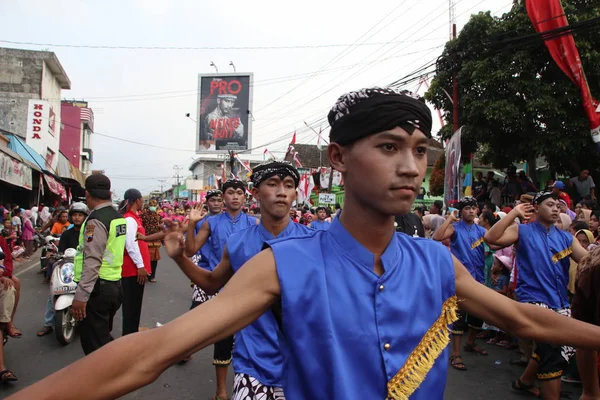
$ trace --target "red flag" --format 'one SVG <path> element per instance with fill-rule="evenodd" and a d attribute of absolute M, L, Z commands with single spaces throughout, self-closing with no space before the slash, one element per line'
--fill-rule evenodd
<path fill-rule="evenodd" d="M 296 143 L 296 132 L 294 132 L 292 139 L 290 143 L 290 145 L 292 145 Z"/>
<path fill-rule="evenodd" d="M 583 105 L 587 116 L 590 122 L 592 138 L 600 151 L 600 113 L 596 111 L 600 103 L 592 97 L 583 69 L 580 57 L 572 34 L 566 34 L 552 39 L 546 40 L 545 43 L 552 57 L 561 70 L 579 87 L 581 93 Z M 560 0 L 527 0 L 526 6 L 529 17 L 536 31 L 540 33 L 569 26 L 565 13 Z"/>
<path fill-rule="evenodd" d="M 266 155 L 268 153 L 268 149 L 266 147 L 263 154 Z"/>

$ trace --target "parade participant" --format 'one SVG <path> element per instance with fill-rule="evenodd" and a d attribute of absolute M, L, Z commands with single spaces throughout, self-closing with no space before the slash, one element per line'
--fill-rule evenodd
<path fill-rule="evenodd" d="M 567 291 L 570 265 L 569 256 L 577 263 L 588 253 L 569 232 L 558 229 L 555 225 L 559 217 L 559 195 L 553 192 L 540 192 L 533 198 L 533 204 L 520 204 L 485 234 L 486 242 L 503 247 L 518 244 L 516 257 L 518 271 L 516 292 L 519 302 L 530 303 L 566 316 L 570 316 L 569 299 Z M 537 379 L 542 381 L 541 390 L 544 399 L 560 399 L 561 377 L 570 355 L 566 348 L 540 340 L 524 373 L 513 385 L 513 389 L 537 395 L 539 390 L 533 385 L 537 372 Z M 509 226 L 515 218 L 527 219 L 534 208 L 537 217 L 534 223 Z"/>
<path fill-rule="evenodd" d="M 124 251 L 121 282 L 123 294 L 122 309 L 122 336 L 138 332 L 141 315 L 145 283 L 151 272 L 150 255 L 146 241 L 137 240 L 138 236 L 145 236 L 146 232 L 138 213 L 143 209 L 143 197 L 140 191 L 136 189 L 128 189 L 125 193 L 119 208 L 127 223 L 126 245 Z"/>
<path fill-rule="evenodd" d="M 394 216 L 409 213 L 427 168 L 427 145 L 431 132 L 431 113 L 425 103 L 410 96 L 374 87 L 340 97 L 329 117 L 331 128 L 328 150 L 330 164 L 343 175 L 345 184 L 345 209 L 327 231 L 315 231 L 301 238 L 285 238 L 276 241 L 240 268 L 217 297 L 162 327 L 122 338 L 14 395 L 7 400 L 60 397 L 65 400 L 89 397 L 91 386 L 95 398 L 116 398 L 154 381 L 160 374 L 186 354 L 198 350 L 243 328 L 274 307 L 283 332 L 280 344 L 284 361 L 284 386 L 286 399 L 381 399 L 388 398 L 426 400 L 443 398 L 448 364 L 439 358 L 449 341 L 447 324 L 454 320 L 458 300 L 464 310 L 502 329 L 543 341 L 565 343 L 591 349 L 600 349 L 600 328 L 562 316 L 539 307 L 514 302 L 476 282 L 464 267 L 436 242 L 394 233 Z M 176 225 L 165 237 L 165 250 L 174 258 L 180 258 L 186 247 Z M 64 391 L 64 381 L 69 381 L 69 391 Z"/>
<path fill-rule="evenodd" d="M 433 235 L 433 239 L 441 242 L 447 239 L 451 238 L 451 252 L 466 268 L 474 279 L 481 284 L 485 284 L 485 254 L 484 235 L 486 230 L 475 222 L 478 205 L 477 201 L 474 197 L 466 196 L 457 204 L 458 212 L 451 212 L 445 222 Z M 466 329 L 468 333 L 464 351 L 474 353 L 478 355 L 487 356 L 487 351 L 476 345 L 475 340 L 484 322 L 475 316 L 461 312 L 458 321 L 451 327 L 452 339 L 452 351 L 451 364 L 455 369 L 463 371 L 467 369 L 460 353 L 461 339 Z"/>
<path fill-rule="evenodd" d="M 299 182 L 299 172 L 289 164 L 280 162 L 271 162 L 254 168 L 251 178 L 253 185 L 252 194 L 260 203 L 263 211 L 261 223 L 230 236 L 219 264 L 215 270 L 211 272 L 198 268 L 186 257 L 181 256 L 176 261 L 182 270 L 191 280 L 209 293 L 216 293 L 244 263 L 261 251 L 265 242 L 286 237 L 296 237 L 308 234 L 311 230 L 300 224 L 293 223 L 288 216 L 289 210 L 296 197 L 296 189 Z M 236 333 L 233 357 L 233 365 L 235 376 L 232 400 L 259 399 L 265 394 L 269 399 L 285 399 L 282 388 L 282 369 L 283 361 L 279 346 L 278 334 L 279 328 L 272 312 L 267 312 L 250 325 Z"/>
<path fill-rule="evenodd" d="M 190 212 L 190 222 L 187 229 L 186 254 L 189 258 L 197 253 L 205 243 L 209 245 L 208 260 L 210 270 L 214 270 L 220 261 L 227 239 L 234 233 L 248 228 L 257 224 L 257 219 L 242 212 L 242 208 L 245 198 L 246 186 L 242 181 L 235 179 L 224 182 L 222 187 L 223 199 L 226 209 L 223 213 L 209 217 L 196 234 L 195 227 L 199 222 L 207 217 L 207 211 L 200 205 Z M 217 382 L 216 400 L 227 398 L 227 370 L 232 360 L 233 336 L 229 336 L 215 344 L 213 364 L 216 368 Z"/>
<path fill-rule="evenodd" d="M 102 174 L 93 174 L 85 180 L 85 193 L 86 203 L 92 210 L 80 231 L 79 243 L 74 263 L 74 281 L 78 283 L 72 306 L 72 312 L 75 319 L 80 322 L 79 327 L 82 348 L 85 354 L 89 354 L 110 342 L 113 318 L 122 303 L 121 275 L 127 230 L 127 222 L 112 206 L 111 182 L 108 177 Z"/>
<path fill-rule="evenodd" d="M 162 232 L 162 219 L 157 211 L 158 202 L 154 199 L 149 201 L 148 206 L 142 211 L 141 216 L 142 224 L 146 232 L 146 235 L 150 236 Z M 148 247 L 150 255 L 151 270 L 152 272 L 148 280 L 148 281 L 153 283 L 156 282 L 156 274 L 158 262 L 161 258 L 160 249 L 162 245 L 162 241 L 160 240 L 150 241 L 146 239 L 144 240 L 148 242 Z M 143 240 L 140 237 L 139 240 Z"/>
<path fill-rule="evenodd" d="M 311 222 L 308 226 L 310 228 L 317 230 L 325 230 L 329 229 L 330 225 L 330 222 L 326 221 L 327 217 L 327 211 L 325 207 L 318 207 L 316 210 L 317 219 Z"/>
<path fill-rule="evenodd" d="M 69 219 L 72 224 L 69 230 L 68 229 L 61 235 L 58 247 L 58 251 L 61 255 L 69 248 L 78 249 L 81 227 L 89 213 L 88 207 L 83 203 L 73 203 L 70 208 L 68 215 Z M 38 337 L 46 336 L 53 331 L 55 314 L 54 305 L 52 300 L 52 296 L 48 296 L 44 318 L 43 328 L 36 333 Z"/>
<path fill-rule="evenodd" d="M 208 217 L 220 214 L 223 208 L 223 202 L 222 191 L 217 189 L 207 191 L 205 198 L 204 212 L 208 212 Z M 207 242 L 201 247 L 191 259 L 195 265 L 206 270 L 211 271 L 209 260 L 210 256 L 210 244 Z M 214 296 L 208 294 L 201 288 L 192 282 L 192 300 L 190 309 L 194 308 L 213 297 Z M 219 364 L 215 364 L 216 373 L 217 377 L 218 387 L 223 387 L 223 367 L 219 367 Z M 203 225 L 210 218 L 203 218 L 195 224 L 194 233 L 196 236 Z M 221 353 L 221 344 L 216 344 L 214 350 L 214 356 L 213 360 L 218 359 L 217 355 Z M 184 363 L 191 359 L 191 355 L 189 355 L 181 361 Z"/>

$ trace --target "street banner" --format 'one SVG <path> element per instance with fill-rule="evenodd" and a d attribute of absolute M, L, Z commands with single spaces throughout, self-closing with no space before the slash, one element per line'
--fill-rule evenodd
<path fill-rule="evenodd" d="M 461 157 L 461 135 L 462 127 L 454 133 L 448 142 L 445 150 L 446 152 L 445 174 L 444 185 L 444 199 L 446 206 L 449 206 L 455 202 L 459 201 L 461 197 L 461 171 L 460 167 Z"/>
<path fill-rule="evenodd" d="M 251 149 L 252 136 L 251 131 L 252 85 L 253 75 L 248 73 L 236 73 L 234 74 L 200 74 L 198 84 L 198 109 L 196 147 L 196 153 L 227 153 L 231 151 L 243 151 Z"/>
<path fill-rule="evenodd" d="M 0 153 L 0 180 L 24 188 L 28 190 L 32 190 L 32 169 L 28 166 L 4 153 Z"/>
<path fill-rule="evenodd" d="M 600 113 L 596 110 L 600 110 L 600 103 L 592 97 L 585 75 L 577 47 L 573 36 L 569 33 L 557 37 L 552 39 L 545 40 L 545 44 L 554 60 L 559 67 L 579 88 L 581 93 L 583 105 L 590 124 L 592 138 L 598 150 L 600 151 Z M 526 6 L 529 17 L 536 31 L 541 33 L 569 26 L 565 13 L 560 0 L 526 0 Z"/>

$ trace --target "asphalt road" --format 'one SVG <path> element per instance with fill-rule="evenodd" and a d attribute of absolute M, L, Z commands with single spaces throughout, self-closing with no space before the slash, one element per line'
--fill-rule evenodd
<path fill-rule="evenodd" d="M 79 359 L 83 354 L 78 339 L 66 347 L 61 346 L 52 335 L 41 338 L 36 337 L 36 333 L 42 326 L 44 309 L 49 286 L 41 283 L 42 279 L 35 264 L 29 269 L 30 263 L 15 270 L 22 282 L 22 294 L 15 323 L 23 332 L 22 339 L 10 339 L 5 349 L 6 364 L 19 378 L 18 382 L 0 387 L 0 397 L 5 397 Z M 475 399 L 498 400 L 527 398 L 512 391 L 509 383 L 520 375 L 521 368 L 508 365 L 509 359 L 517 357 L 516 352 L 485 345 L 490 353 L 488 357 L 465 355 L 465 362 L 470 370 L 461 373 L 450 368 L 445 398 L 453 400 L 464 399 Z M 212 347 L 196 354 L 188 364 L 172 366 L 155 382 L 122 398 L 125 399 L 170 399 L 187 400 L 210 399 L 214 394 L 214 369 L 211 365 Z M 189 282 L 170 259 L 163 258 L 159 263 L 157 283 L 146 285 L 141 326 L 150 328 L 155 327 L 157 322 L 166 323 L 189 309 L 191 291 Z M 579 387 L 563 384 L 563 391 L 573 400 L 578 399 Z M 118 312 L 113 336 L 118 337 L 121 331 L 121 318 Z M 64 390 L 68 391 L 68 382 L 64 382 Z M 230 383 L 232 382 L 232 371 L 230 370 Z M 153 351 L 152 346 L 146 351 Z"/>

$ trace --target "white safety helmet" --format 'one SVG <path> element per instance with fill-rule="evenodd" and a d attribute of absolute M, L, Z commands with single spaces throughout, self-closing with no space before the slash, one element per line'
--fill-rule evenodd
<path fill-rule="evenodd" d="M 87 217 L 89 214 L 89 210 L 86 204 L 79 202 L 75 203 L 74 203 L 70 206 L 69 213 L 69 219 L 72 215 L 72 214 L 76 212 L 85 214 Z"/>

